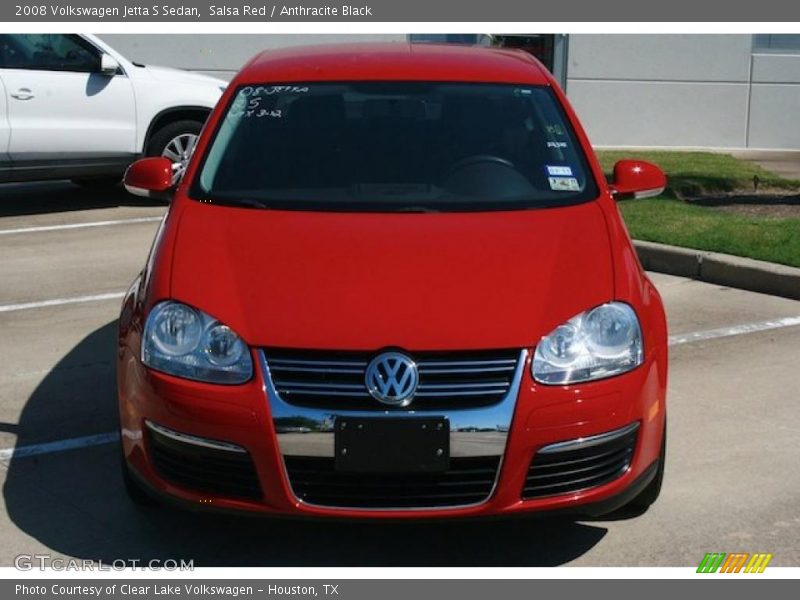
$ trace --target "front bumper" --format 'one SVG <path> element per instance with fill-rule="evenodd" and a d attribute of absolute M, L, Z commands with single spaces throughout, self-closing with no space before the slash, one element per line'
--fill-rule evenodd
<path fill-rule="evenodd" d="M 665 415 L 666 350 L 652 352 L 642 366 L 624 375 L 588 384 L 556 387 L 537 385 L 530 376 L 530 357 L 524 352 L 510 397 L 494 407 L 488 420 L 486 408 L 472 416 L 496 423 L 493 431 L 484 433 L 481 443 L 470 443 L 469 436 L 451 434 L 451 455 L 467 459 L 498 452 L 499 466 L 486 498 L 456 506 L 352 507 L 323 505 L 299 499 L 286 470 L 285 454 L 327 457 L 332 450 L 332 439 L 319 434 L 311 445 L 307 433 L 280 427 L 283 407 L 273 393 L 267 367 L 258 352 L 253 355 L 260 367 L 252 381 L 240 386 L 218 386 L 183 380 L 145 369 L 132 352 L 124 349 L 119 364 L 119 398 L 124 453 L 132 472 L 150 491 L 190 507 L 283 516 L 392 519 L 461 518 L 561 512 L 595 515 L 617 508 L 651 480 L 658 460 Z M 635 436 L 626 468 L 609 480 L 565 493 L 526 494 L 531 461 L 541 450 L 566 441 L 626 430 L 634 428 Z M 154 459 L 152 440 L 153 424 L 163 430 L 242 448 L 251 461 L 257 487 L 256 493 L 232 495 L 227 489 L 197 491 L 190 480 L 168 473 Z M 476 428 L 466 423 L 458 433 L 471 433 Z M 454 422 L 464 423 L 462 415 L 446 415 Z M 240 468 L 222 466 L 230 472 Z"/>

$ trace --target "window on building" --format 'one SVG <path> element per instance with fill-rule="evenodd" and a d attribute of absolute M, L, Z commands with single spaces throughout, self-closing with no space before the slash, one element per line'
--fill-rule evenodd
<path fill-rule="evenodd" d="M 754 52 L 764 52 L 785 53 L 800 54 L 800 34 L 757 34 L 753 36 L 753 48 Z"/>
<path fill-rule="evenodd" d="M 413 43 L 446 43 L 487 46 L 491 45 L 491 36 L 487 34 L 408 34 L 409 41 Z"/>
<path fill-rule="evenodd" d="M 408 40 L 413 43 L 448 43 L 487 46 L 493 46 L 522 49 L 536 57 L 552 72 L 555 64 L 555 35 L 551 34 L 504 35 L 488 34 L 408 34 Z"/>
<path fill-rule="evenodd" d="M 531 34 L 529 35 L 495 35 L 493 38 L 495 45 L 510 48 L 522 49 L 531 54 L 541 61 L 548 70 L 553 71 L 554 65 L 555 35 L 549 34 Z"/>

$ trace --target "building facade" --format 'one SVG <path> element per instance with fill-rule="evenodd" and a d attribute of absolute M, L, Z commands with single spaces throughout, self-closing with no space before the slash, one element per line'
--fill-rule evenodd
<path fill-rule="evenodd" d="M 621 146 L 776 149 L 800 149 L 800 35 L 571 35 L 568 46 L 566 86 L 569 97 L 585 124 L 594 143 L 601 146 Z"/>
<path fill-rule="evenodd" d="M 485 34 L 451 35 L 197 35 L 175 34 L 167 35 L 108 35 L 100 36 L 132 60 L 182 68 L 229 78 L 254 54 L 264 49 L 306 44 L 354 41 L 448 41 L 521 47 L 539 56 L 561 81 L 595 145 L 609 147 L 637 147 L 800 150 L 800 35 L 693 34 L 635 35 L 594 34 L 509 36 Z"/>

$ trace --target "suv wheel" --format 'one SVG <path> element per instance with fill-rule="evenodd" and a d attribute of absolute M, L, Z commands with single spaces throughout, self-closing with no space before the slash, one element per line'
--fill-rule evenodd
<path fill-rule="evenodd" d="M 161 156 L 167 158 L 173 162 L 173 183 L 177 183 L 183 175 L 203 124 L 201 121 L 191 120 L 180 120 L 166 125 L 157 130 L 152 136 L 146 150 L 146 156 Z"/>

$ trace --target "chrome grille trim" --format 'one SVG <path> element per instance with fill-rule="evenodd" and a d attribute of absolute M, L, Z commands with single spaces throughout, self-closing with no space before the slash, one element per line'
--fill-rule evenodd
<path fill-rule="evenodd" d="M 301 387 L 326 389 L 327 388 L 345 390 L 351 389 L 355 390 L 364 389 L 364 386 L 360 384 L 350 384 L 328 383 L 312 383 L 304 382 L 284 381 L 280 383 L 280 388 L 297 388 Z"/>
<path fill-rule="evenodd" d="M 315 367 L 313 368 L 321 369 L 325 367 L 348 367 L 365 368 L 367 365 L 367 361 L 346 361 L 324 360 L 278 359 L 271 359 L 270 362 L 274 367 L 281 366 L 285 367 L 288 366 Z"/>
<path fill-rule="evenodd" d="M 146 420 L 144 436 L 149 459 L 158 476 L 172 484 L 207 495 L 211 494 L 260 501 L 263 496 L 258 477 L 250 454 L 242 447 L 226 442 L 204 438 L 173 430 Z"/>
<path fill-rule="evenodd" d="M 334 441 L 333 424 L 336 417 L 361 417 L 390 416 L 394 418 L 409 418 L 434 415 L 446 417 L 450 424 L 450 454 L 452 458 L 485 457 L 498 457 L 498 466 L 491 489 L 484 499 L 475 503 L 432 507 L 422 506 L 374 509 L 411 511 L 420 510 L 443 510 L 483 505 L 492 497 L 501 473 L 503 460 L 516 403 L 529 354 L 527 350 L 518 351 L 510 386 L 500 402 L 478 408 L 463 408 L 453 407 L 446 410 L 421 410 L 410 407 L 400 410 L 338 410 L 304 407 L 290 404 L 280 397 L 275 389 L 264 350 L 257 353 L 264 384 L 264 393 L 270 409 L 283 464 L 285 478 L 297 502 L 311 506 L 320 506 L 301 500 L 293 489 L 284 457 L 311 457 L 334 458 Z M 373 509 L 341 506 L 327 506 L 325 508 L 369 510 Z"/>
<path fill-rule="evenodd" d="M 516 362 L 516 359 L 489 359 L 485 360 L 463 360 L 459 361 L 437 360 L 423 360 L 418 362 L 418 366 L 425 367 L 474 367 L 479 369 L 483 369 L 487 366 L 500 366 L 513 368 Z"/>
<path fill-rule="evenodd" d="M 365 371 L 374 354 L 365 352 L 353 353 L 330 351 L 309 351 L 266 349 L 264 354 L 272 375 L 273 384 L 278 395 L 289 404 L 330 409 L 379 410 L 383 408 L 372 398 L 364 382 Z M 424 352 L 417 357 L 410 353 L 418 368 L 419 380 L 415 395 L 419 402 L 416 409 L 432 408 L 432 404 L 439 404 L 438 409 L 447 409 L 451 405 L 461 404 L 465 407 L 475 407 L 500 402 L 510 388 L 519 359 L 517 351 L 497 350 L 489 351 L 456 353 Z M 330 402 L 325 401 L 326 396 L 330 397 Z"/>
<path fill-rule="evenodd" d="M 618 429 L 600 434 L 572 440 L 550 444 L 539 449 L 539 454 L 548 454 L 562 452 L 587 448 L 615 440 L 625 436 L 639 428 L 639 422 L 637 421 Z"/>
<path fill-rule="evenodd" d="M 354 397 L 363 398 L 365 399 L 370 397 L 368 393 L 355 393 L 351 391 L 340 391 L 325 389 L 310 389 L 301 391 L 303 395 L 315 396 L 326 397 L 324 396 L 345 397 L 350 398 Z M 283 395 L 286 395 L 285 391 Z"/>
<path fill-rule="evenodd" d="M 453 397 L 455 398 L 469 396 L 481 396 L 498 395 L 503 393 L 509 388 L 507 388 L 480 390 L 462 390 L 444 391 L 418 392 L 415 397 L 427 398 L 442 398 Z"/>
<path fill-rule="evenodd" d="M 200 437 L 185 433 L 173 430 L 145 419 L 145 427 L 175 441 L 216 450 L 245 454 L 247 450 L 237 445 L 231 443 Z"/>
<path fill-rule="evenodd" d="M 359 374 L 364 372 L 362 368 L 324 367 L 326 368 L 313 367 L 291 366 L 280 366 L 280 370 L 285 371 L 303 373 L 330 373 L 353 374 Z"/>
<path fill-rule="evenodd" d="M 452 383 L 430 384 L 425 384 L 426 389 L 436 390 L 441 389 L 467 389 L 493 387 L 494 388 L 502 387 L 507 389 L 511 383 L 507 382 L 476 382 L 474 383 Z"/>
<path fill-rule="evenodd" d="M 503 366 L 499 367 L 491 366 L 487 366 L 479 368 L 474 367 L 452 368 L 434 368 L 424 367 L 427 374 L 456 374 L 461 373 L 466 374 L 470 374 L 490 372 L 512 372 L 515 367 L 514 363 L 509 366 Z"/>
<path fill-rule="evenodd" d="M 630 469 L 637 442 L 639 426 L 638 421 L 619 429 L 581 438 L 559 442 L 542 447 L 534 456 L 529 467 L 522 494 L 523 499 L 533 499 L 578 492 L 609 483 L 624 475 Z"/>

